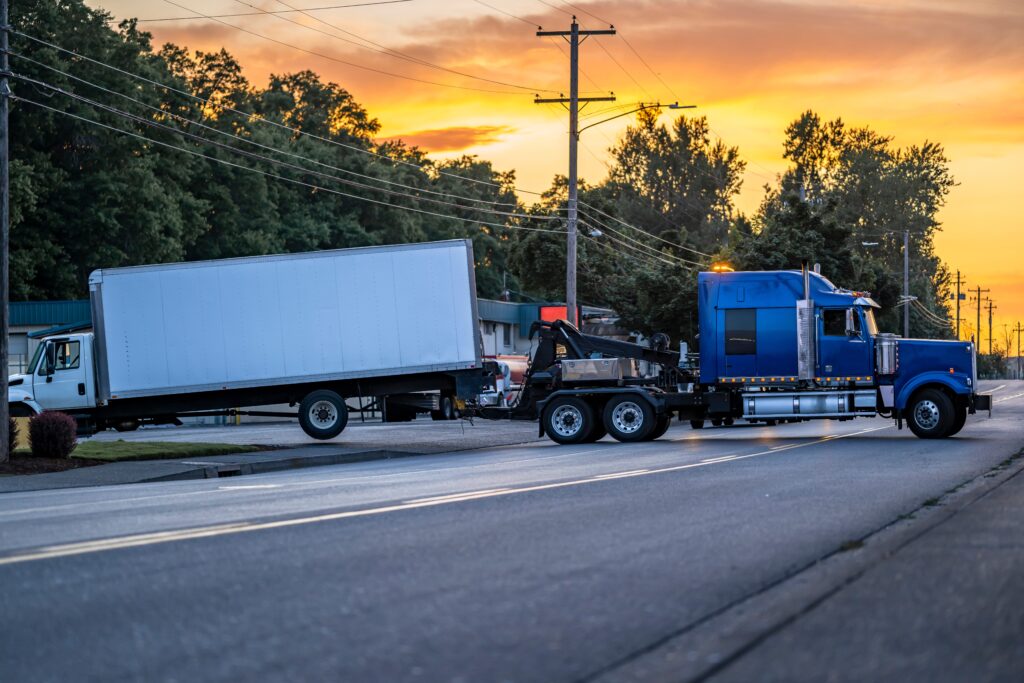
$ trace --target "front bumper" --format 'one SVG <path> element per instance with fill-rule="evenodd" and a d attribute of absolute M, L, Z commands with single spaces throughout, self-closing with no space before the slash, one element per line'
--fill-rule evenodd
<path fill-rule="evenodd" d="M 991 415 L 992 405 L 992 396 L 989 394 L 971 394 L 969 405 L 969 412 L 973 414 L 979 411 L 988 411 Z"/>

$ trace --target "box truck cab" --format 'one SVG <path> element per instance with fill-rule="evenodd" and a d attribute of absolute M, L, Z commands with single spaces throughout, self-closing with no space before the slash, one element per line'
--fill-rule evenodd
<path fill-rule="evenodd" d="M 45 339 L 39 344 L 25 373 L 9 377 L 9 398 L 12 416 L 30 416 L 46 409 L 61 410 L 67 412 L 95 408 L 96 401 L 95 367 L 93 361 L 93 334 L 64 335 Z"/>

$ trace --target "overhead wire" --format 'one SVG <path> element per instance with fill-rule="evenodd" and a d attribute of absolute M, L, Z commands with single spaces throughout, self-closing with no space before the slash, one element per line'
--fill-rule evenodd
<path fill-rule="evenodd" d="M 615 229 L 591 215 L 586 213 L 581 213 L 583 220 L 593 224 L 607 232 L 613 233 L 624 239 L 634 243 L 658 256 L 675 260 L 693 265 L 699 266 L 704 265 L 699 262 L 663 252 L 629 235 L 623 231 Z M 673 242 L 671 246 L 678 247 Z M 648 236 L 652 235 L 644 233 Z"/>
<path fill-rule="evenodd" d="M 404 80 L 440 87 L 493 94 L 514 95 L 521 95 L 519 91 L 499 90 L 447 83 L 400 74 L 354 62 L 321 52 L 302 47 L 246 28 L 187 7 L 172 0 L 162 0 L 167 3 L 238 31 L 303 53 L 357 69 Z M 272 15 L 278 18 L 304 27 L 304 25 L 279 15 Z M 323 33 L 317 29 L 306 27 L 312 30 Z"/>
<path fill-rule="evenodd" d="M 630 224 L 601 210 L 594 206 L 580 199 L 579 203 L 595 212 L 624 226 L 665 243 L 671 246 L 685 250 L 712 259 L 712 255 L 687 246 L 678 244 L 651 232 Z"/>
<path fill-rule="evenodd" d="M 552 233 L 565 233 L 561 230 L 512 225 L 465 218 L 392 203 L 360 196 L 254 168 L 161 141 L 130 131 L 110 125 L 26 98 L 12 94 L 10 99 L 31 105 L 155 145 L 242 170 L 259 174 L 271 178 L 306 187 L 311 189 L 396 209 L 479 225 L 505 229 Z"/>
<path fill-rule="evenodd" d="M 463 77 L 506 87 L 511 87 L 530 92 L 556 92 L 556 90 L 530 86 L 479 76 L 438 64 L 383 45 L 309 13 L 305 9 L 295 7 L 282 0 L 274 0 L 279 4 L 283 5 L 289 9 L 332 29 L 361 41 L 366 45 L 329 33 L 262 9 L 258 6 L 244 0 L 233 0 L 236 2 L 301 27 L 353 45 L 398 59 Z"/>
<path fill-rule="evenodd" d="M 169 116 L 183 123 L 201 128 L 222 136 L 271 152 L 284 155 L 341 173 L 418 192 L 471 202 L 496 206 L 515 207 L 515 203 L 471 197 L 409 185 L 343 168 L 319 161 L 299 154 L 261 143 L 254 140 L 203 123 L 149 104 L 129 95 L 108 88 L 12 51 L 8 54 L 16 59 L 23 60 L 93 88 L 135 103 L 162 116 Z M 51 84 L 43 84 L 51 88 Z"/>
<path fill-rule="evenodd" d="M 397 196 L 468 210 L 509 217 L 545 220 L 556 220 L 556 217 L 543 217 L 520 213 L 503 211 L 481 207 L 466 206 L 443 200 L 385 188 L 377 187 L 327 174 L 290 163 L 228 145 L 133 113 L 122 110 L 39 80 L 16 73 L 11 73 L 13 78 L 47 88 L 93 107 L 98 108 L 147 126 L 158 129 L 252 159 L 265 162 L 346 185 Z M 273 151 L 282 152 L 271 147 Z"/>
<path fill-rule="evenodd" d="M 229 112 L 248 121 L 261 123 L 292 132 L 298 136 L 304 136 L 328 144 L 378 158 L 396 165 L 403 165 L 422 170 L 422 165 L 405 159 L 399 159 L 354 145 L 327 138 L 263 117 L 242 111 L 225 104 L 216 102 L 187 91 L 146 77 L 79 53 L 50 42 L 11 28 L 8 33 L 25 38 L 34 42 L 138 80 L 184 96 L 207 105 L 216 110 Z M 495 187 L 504 187 L 500 184 L 437 169 L 438 174 L 462 180 L 467 182 Z M 540 196 L 544 193 L 513 186 L 514 191 Z"/>
<path fill-rule="evenodd" d="M 395 4 L 411 2 L 414 0 L 376 0 L 378 1 L 305 8 L 305 11 L 323 11 L 349 8 Z M 202 19 L 206 17 L 192 16 L 190 17 L 177 17 L 147 18 L 137 19 L 137 23 L 148 23 L 182 21 Z M 215 15 L 211 15 L 212 18 L 229 18 L 245 16 L 258 16 L 262 12 L 250 12 L 248 13 L 235 13 Z M 283 14 L 296 12 L 299 10 L 279 10 L 269 12 L 276 14 Z"/>

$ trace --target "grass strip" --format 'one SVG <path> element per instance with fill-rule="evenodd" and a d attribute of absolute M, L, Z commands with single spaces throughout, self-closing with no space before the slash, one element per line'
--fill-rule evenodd
<path fill-rule="evenodd" d="M 144 460 L 173 459 L 225 455 L 267 450 L 262 446 L 214 443 L 164 442 L 118 441 L 81 441 L 70 456 L 76 458 L 108 462 Z"/>

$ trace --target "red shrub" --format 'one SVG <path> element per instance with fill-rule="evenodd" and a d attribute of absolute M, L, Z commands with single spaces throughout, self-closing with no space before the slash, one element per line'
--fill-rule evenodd
<path fill-rule="evenodd" d="M 77 425 L 75 419 L 64 413 L 53 411 L 47 411 L 32 418 L 29 423 L 29 433 L 32 455 L 36 457 L 64 459 L 68 457 L 77 445 Z"/>

